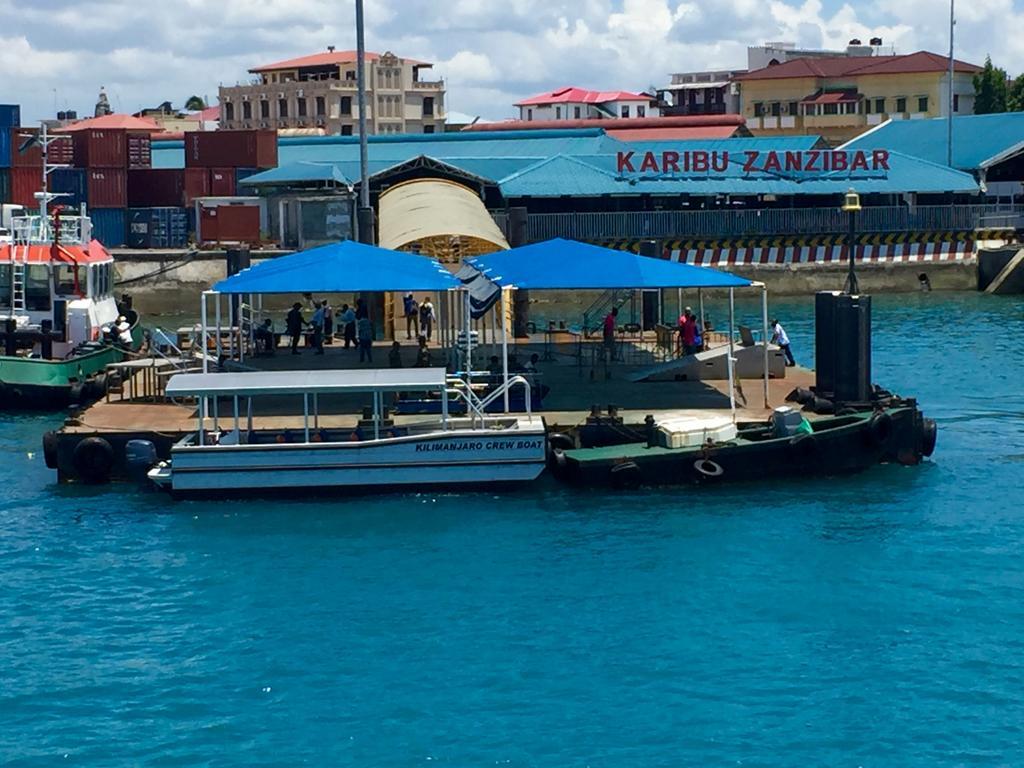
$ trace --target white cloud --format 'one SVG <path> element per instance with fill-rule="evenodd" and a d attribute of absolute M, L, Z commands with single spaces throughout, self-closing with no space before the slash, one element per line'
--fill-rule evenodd
<path fill-rule="evenodd" d="M 947 9 L 931 0 L 874 1 L 854 4 L 835 0 L 459 0 L 372 0 L 366 3 L 368 47 L 435 62 L 437 73 L 447 79 L 450 108 L 490 118 L 511 116 L 513 103 L 524 96 L 563 85 L 636 90 L 664 83 L 672 71 L 745 66 L 745 48 L 769 40 L 787 40 L 811 46 L 842 47 L 850 39 L 880 36 L 904 53 L 924 48 L 942 53 L 949 46 Z M 5 75 L 0 101 L 21 101 L 27 120 L 51 115 L 55 88 L 60 106 L 90 111 L 100 85 L 106 85 L 116 105 L 127 112 L 168 99 L 179 105 L 192 93 L 215 96 L 218 84 L 246 80 L 251 66 L 318 50 L 354 47 L 353 4 L 336 0 L 181 0 L 161 3 L 147 0 L 40 0 L 35 4 L 0 0 L 0 69 Z M 959 5 L 957 56 L 980 64 L 987 53 L 1014 75 L 1024 70 L 1024 40 L 1015 33 L 1024 22 L 1024 11 L 1011 0 L 977 0 Z"/>

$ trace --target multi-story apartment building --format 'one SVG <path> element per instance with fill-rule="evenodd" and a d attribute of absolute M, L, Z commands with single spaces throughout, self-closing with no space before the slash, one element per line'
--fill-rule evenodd
<path fill-rule="evenodd" d="M 582 119 L 656 117 L 661 115 L 656 97 L 648 94 L 619 91 L 593 91 L 575 87 L 565 87 L 520 101 L 514 105 L 520 109 L 520 121 L 578 120 Z"/>
<path fill-rule="evenodd" d="M 657 91 L 662 103 L 661 113 L 666 116 L 739 114 L 739 87 L 733 80 L 737 75 L 745 73 L 747 70 L 719 70 L 678 73 L 671 74 L 671 84 Z"/>
<path fill-rule="evenodd" d="M 949 109 L 949 58 L 932 53 L 922 51 L 906 55 L 821 57 L 795 59 L 751 71 L 735 78 L 740 87 L 741 109 L 749 130 L 755 135 L 817 134 L 834 143 L 845 141 L 888 119 L 897 120 L 947 116 Z M 953 82 L 953 110 L 955 114 L 972 114 L 974 99 L 973 76 L 981 67 L 955 60 Z"/>
<path fill-rule="evenodd" d="M 220 88 L 221 127 L 225 129 L 265 128 L 280 129 L 321 129 L 328 134 L 357 135 L 359 118 L 355 51 L 337 51 L 331 46 L 326 52 L 257 67 L 249 71 L 257 77 L 249 84 Z M 425 62 L 400 58 L 389 52 L 381 54 L 367 52 L 365 56 L 367 95 L 367 125 L 369 134 L 438 133 L 444 132 L 445 115 L 444 106 L 445 88 L 442 80 L 424 80 L 421 75 L 433 65 Z"/>

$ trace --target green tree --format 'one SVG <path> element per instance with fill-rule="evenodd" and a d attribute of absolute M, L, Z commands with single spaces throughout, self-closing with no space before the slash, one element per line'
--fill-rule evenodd
<path fill-rule="evenodd" d="M 1007 95 L 1007 111 L 1016 112 L 1024 111 L 1024 73 L 1018 76 L 1012 82 L 1009 87 Z"/>
<path fill-rule="evenodd" d="M 206 109 L 207 106 L 203 98 L 193 94 L 186 102 L 184 108 L 187 111 L 200 111 Z"/>
<path fill-rule="evenodd" d="M 992 66 L 991 57 L 987 57 L 982 72 L 974 74 L 975 101 L 974 108 L 975 114 L 1001 113 L 1007 111 L 1007 76 L 1004 69 Z"/>

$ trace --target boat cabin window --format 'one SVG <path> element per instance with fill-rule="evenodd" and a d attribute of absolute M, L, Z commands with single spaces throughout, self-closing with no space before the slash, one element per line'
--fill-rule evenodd
<path fill-rule="evenodd" d="M 54 277 L 55 293 L 59 295 L 75 295 L 75 268 L 70 265 L 59 265 L 54 267 Z M 82 276 L 80 271 L 79 280 Z"/>
<path fill-rule="evenodd" d="M 25 294 L 25 306 L 28 311 L 51 311 L 50 271 L 48 265 L 31 265 L 26 271 Z"/>
<path fill-rule="evenodd" d="M 12 288 L 11 281 L 11 269 L 10 265 L 0 265 L 0 307 L 7 308 L 11 308 L 11 292 Z"/>

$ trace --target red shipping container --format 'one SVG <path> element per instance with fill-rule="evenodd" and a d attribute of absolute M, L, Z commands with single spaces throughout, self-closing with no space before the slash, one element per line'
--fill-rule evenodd
<path fill-rule="evenodd" d="M 58 134 L 60 138 L 50 143 L 47 149 L 47 159 L 50 164 L 73 166 L 74 162 L 74 149 L 73 136 L 70 134 Z"/>
<path fill-rule="evenodd" d="M 185 134 L 185 167 L 226 168 L 249 167 L 263 169 L 277 167 L 278 160 L 277 133 L 272 130 L 222 130 L 209 132 L 191 132 Z"/>
<path fill-rule="evenodd" d="M 195 198 L 210 196 L 210 187 L 209 189 L 210 177 L 209 172 L 204 168 L 187 168 L 183 170 L 184 186 L 184 201 L 186 206 L 191 205 Z"/>
<path fill-rule="evenodd" d="M 216 168 L 210 170 L 210 196 L 234 196 L 236 193 L 236 180 L 234 168 Z"/>
<path fill-rule="evenodd" d="M 185 171 L 181 169 L 134 169 L 128 171 L 128 208 L 165 207 L 180 207 L 184 205 Z"/>
<path fill-rule="evenodd" d="M 76 166 L 86 168 L 125 168 L 127 164 L 127 153 L 126 130 L 88 129 L 73 132 L 74 138 L 74 157 Z"/>
<path fill-rule="evenodd" d="M 128 208 L 127 187 L 127 171 L 123 168 L 90 168 L 87 172 L 87 198 L 89 207 L 102 208 Z"/>
<path fill-rule="evenodd" d="M 41 192 L 42 186 L 42 168 L 15 167 L 10 169 L 10 187 L 9 202 L 29 209 L 38 210 L 39 202 L 34 196 L 37 192 Z"/>
<path fill-rule="evenodd" d="M 151 158 L 152 146 L 151 136 L 149 134 L 129 133 L 126 138 L 127 156 L 127 164 L 130 169 L 139 169 L 150 168 L 152 164 Z"/>
<path fill-rule="evenodd" d="M 260 242 L 260 210 L 258 206 L 248 205 L 224 205 L 202 209 L 200 220 L 200 236 L 203 242 L 238 242 L 255 244 Z"/>
<path fill-rule="evenodd" d="M 27 134 L 38 135 L 38 129 L 26 128 L 11 128 L 11 166 L 15 168 L 40 168 L 42 164 L 42 155 L 41 146 L 37 144 L 32 146 L 23 153 L 18 150 L 27 139 Z"/>

